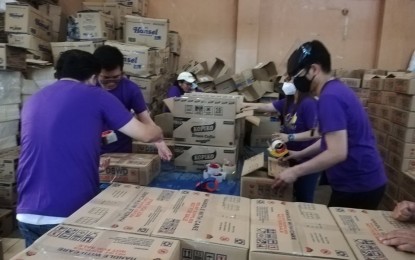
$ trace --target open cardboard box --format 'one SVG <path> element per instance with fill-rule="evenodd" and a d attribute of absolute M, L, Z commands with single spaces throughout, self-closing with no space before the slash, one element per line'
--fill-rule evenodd
<path fill-rule="evenodd" d="M 289 185 L 284 191 L 279 190 L 277 191 L 271 188 L 272 183 L 274 182 L 275 176 L 277 176 L 287 167 L 280 166 L 277 159 L 268 157 L 268 167 L 266 167 L 265 156 L 263 152 L 244 161 L 241 176 L 241 185 L 240 194 L 241 196 L 253 199 L 274 199 L 286 201 L 293 201 L 293 184 Z"/>

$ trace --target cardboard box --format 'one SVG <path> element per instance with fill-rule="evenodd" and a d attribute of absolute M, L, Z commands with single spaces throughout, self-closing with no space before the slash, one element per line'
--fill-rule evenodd
<path fill-rule="evenodd" d="M 397 102 L 397 93 L 393 92 L 387 92 L 383 91 L 382 94 L 382 101 L 381 103 L 385 105 L 391 106 L 395 106 L 395 105 Z"/>
<path fill-rule="evenodd" d="M 171 138 L 173 137 L 173 115 L 170 113 L 161 113 L 163 114 L 156 115 L 154 119 L 155 124 L 162 128 L 164 137 Z"/>
<path fill-rule="evenodd" d="M 0 182 L 0 205 L 3 207 L 8 207 L 13 206 L 16 204 L 17 200 L 17 188 L 16 183 L 2 182 Z"/>
<path fill-rule="evenodd" d="M 214 64 L 211 68 L 208 74 L 215 79 L 220 77 L 224 75 L 228 75 L 231 74 L 231 68 L 226 65 L 224 61 L 218 58 L 217 57 Z"/>
<path fill-rule="evenodd" d="M 298 260 L 315 259 L 356 259 L 354 255 L 329 211 L 325 205 L 302 203 L 295 203 L 267 200 L 251 200 L 251 231 L 250 240 L 251 246 L 249 255 L 250 259 L 259 259 L 263 260 L 280 259 L 285 260 L 294 259 Z"/>
<path fill-rule="evenodd" d="M 391 75 L 389 75 L 384 79 L 383 90 L 386 91 L 395 92 L 395 86 L 394 88 L 395 82 L 395 76 Z"/>
<path fill-rule="evenodd" d="M 274 92 L 274 84 L 277 79 L 277 71 L 274 62 L 269 62 L 267 63 L 260 63 L 255 66 L 252 70 L 252 73 L 255 80 L 260 82 L 261 85 L 265 91 L 266 92 Z"/>
<path fill-rule="evenodd" d="M 339 78 L 340 82 L 341 81 L 348 86 L 352 88 L 360 88 L 361 84 L 361 79 L 357 78 Z"/>
<path fill-rule="evenodd" d="M 272 134 L 273 134 L 280 131 L 281 125 L 280 121 L 277 117 L 263 116 L 257 116 L 260 120 L 260 124 L 257 126 L 253 125 L 251 134 L 250 145 L 254 147 L 268 147 L 267 141 L 269 142 L 272 138 Z"/>
<path fill-rule="evenodd" d="M 402 94 L 397 94 L 396 97 L 396 102 L 394 106 L 397 108 L 408 111 L 415 111 L 415 96 L 408 95 Z"/>
<path fill-rule="evenodd" d="M 353 91 L 356 92 L 357 96 L 361 98 L 369 98 L 370 96 L 371 89 L 370 91 L 370 89 L 356 88 L 352 88 Z"/>
<path fill-rule="evenodd" d="M 95 50 L 96 49 L 96 45 L 91 41 L 81 41 L 79 42 L 52 42 L 50 43 L 54 62 L 56 63 L 59 57 L 63 52 L 74 49 L 80 50 L 88 52 L 92 54 Z"/>
<path fill-rule="evenodd" d="M 236 89 L 236 85 L 233 79 L 233 77 L 227 74 L 224 74 L 224 75 L 217 77 L 214 81 L 216 92 L 222 94 L 228 94 L 235 91 Z"/>
<path fill-rule="evenodd" d="M 405 143 L 391 136 L 389 136 L 388 139 L 388 143 L 387 147 L 388 147 L 390 151 L 396 153 L 397 155 L 403 157 L 401 158 L 415 159 L 415 144 Z"/>
<path fill-rule="evenodd" d="M 0 122 L 0 138 L 6 137 L 11 135 L 15 135 L 18 134 L 19 130 L 19 120 L 10 120 L 12 121 Z"/>
<path fill-rule="evenodd" d="M 174 102 L 173 115 L 175 117 L 192 118 L 219 118 L 224 120 L 228 119 L 235 120 L 237 113 L 237 106 L 240 102 L 238 98 L 234 98 L 234 96 L 229 95 L 229 97 L 209 96 L 204 95 L 202 96 L 186 96 L 173 99 Z"/>
<path fill-rule="evenodd" d="M 144 154 L 158 154 L 158 150 L 154 143 L 145 143 L 137 141 L 133 141 L 132 151 L 133 153 Z M 164 141 L 169 149 L 173 152 L 174 150 L 174 141 L 171 139 L 166 139 L 165 137 Z"/>
<path fill-rule="evenodd" d="M 363 77 L 361 85 L 361 88 L 365 89 L 378 90 L 382 90 L 383 88 L 383 79 L 387 76 L 383 76 L 374 74 L 364 74 Z"/>
<path fill-rule="evenodd" d="M 402 126 L 394 124 L 392 130 L 390 134 L 394 137 L 398 139 L 407 143 L 415 143 L 415 129 L 413 128 L 409 128 Z"/>
<path fill-rule="evenodd" d="M 244 97 L 246 101 L 251 102 L 255 101 L 261 98 L 267 92 L 268 84 L 265 84 L 265 86 L 262 82 L 258 81 L 255 81 L 253 84 L 241 90 L 240 91 L 240 92 Z"/>
<path fill-rule="evenodd" d="M 370 89 L 373 90 L 384 90 L 384 87 L 385 77 L 379 76 L 376 77 L 371 79 L 370 84 Z"/>
<path fill-rule="evenodd" d="M 415 182 L 415 177 L 413 169 L 402 173 L 400 181 L 400 190 L 408 195 L 413 198 L 415 198 L 415 192 L 413 186 L 414 188 Z M 410 200 L 413 201 L 415 200 Z"/>
<path fill-rule="evenodd" d="M 380 131 L 374 131 L 375 137 L 378 145 L 380 145 L 386 147 L 388 142 L 388 134 Z"/>
<path fill-rule="evenodd" d="M 170 53 L 169 60 L 168 70 L 167 74 L 171 75 L 175 73 L 176 70 L 177 72 L 179 61 L 180 56 L 174 53 Z"/>
<path fill-rule="evenodd" d="M 151 47 L 164 48 L 168 46 L 169 19 L 157 19 L 126 15 L 128 16 L 125 16 L 126 20 L 125 29 L 125 43 L 133 44 L 138 45 L 145 45 Z"/>
<path fill-rule="evenodd" d="M 168 35 L 168 39 L 170 50 L 171 52 L 176 54 L 179 55 L 181 54 L 181 38 L 178 32 L 174 31 L 169 31 Z"/>
<path fill-rule="evenodd" d="M 403 77 L 399 77 L 395 78 L 394 85 L 394 90 L 397 92 L 405 94 L 414 95 L 415 95 L 415 75 L 413 74 L 408 74 L 407 76 Z"/>
<path fill-rule="evenodd" d="M 20 115 L 19 104 L 11 104 L 9 105 L 0 105 L 0 122 L 3 122 L 12 120 L 16 120 L 20 119 Z"/>
<path fill-rule="evenodd" d="M 4 43 L 0 43 L 0 70 L 25 70 L 26 68 L 26 51 L 25 49 L 9 46 L 8 45 Z"/>
<path fill-rule="evenodd" d="M 337 68 L 334 72 L 336 77 L 339 78 L 349 78 L 362 79 L 364 73 L 371 73 L 371 72 L 366 70 L 360 69 L 356 70 L 338 69 Z"/>
<path fill-rule="evenodd" d="M 79 35 L 73 36 L 76 40 L 115 40 L 114 22 L 114 18 L 112 15 L 108 15 L 104 13 L 95 11 L 83 11 L 76 13 L 75 18 L 76 27 L 79 29 Z"/>
<path fill-rule="evenodd" d="M 194 191 L 182 190 L 172 207 L 165 213 L 163 219 L 159 221 L 151 236 L 162 237 L 173 239 L 180 239 L 182 259 L 219 259 L 234 260 L 247 259 L 249 246 L 249 228 L 250 203 L 249 199 L 235 196 L 218 195 Z"/>
<path fill-rule="evenodd" d="M 415 228 L 415 224 L 410 224 L 394 220 L 391 215 L 391 212 L 385 211 L 379 211 L 343 208 L 329 208 L 332 214 L 357 258 L 358 259 L 365 259 L 372 258 L 371 255 L 375 259 L 399 259 L 406 260 L 413 259 L 413 255 L 411 254 L 398 251 L 393 247 L 387 246 L 378 241 L 378 237 L 388 232 L 401 228 L 407 229 L 410 228 Z"/>
<path fill-rule="evenodd" d="M 380 105 L 375 103 L 368 103 L 368 113 L 373 116 L 380 117 Z"/>
<path fill-rule="evenodd" d="M 29 34 L 8 34 L 8 45 L 11 46 L 23 48 L 31 50 L 47 52 L 51 52 L 51 48 L 50 43 L 34 36 Z"/>
<path fill-rule="evenodd" d="M 51 41 L 52 22 L 47 17 L 43 16 L 41 12 L 34 8 L 29 5 L 19 4 L 15 4 L 8 3 L 6 6 L 6 10 L 5 31 L 11 33 L 20 33 L 31 34 L 40 38 L 46 41 Z"/>
<path fill-rule="evenodd" d="M 147 104 L 150 104 L 152 101 L 157 89 L 160 88 L 160 84 L 162 83 L 162 79 L 161 76 L 136 77 L 132 76 L 129 79 L 138 85 L 143 95 L 144 99 Z"/>
<path fill-rule="evenodd" d="M 372 103 L 382 104 L 382 98 L 383 92 L 381 91 L 373 91 L 371 90 L 369 94 L 369 99 L 368 101 Z"/>
<path fill-rule="evenodd" d="M 240 91 L 250 86 L 254 83 L 254 78 L 253 73 L 251 69 L 250 69 L 240 72 L 242 73 L 234 74 L 232 77 L 235 83 L 237 90 Z"/>
<path fill-rule="evenodd" d="M 48 232 L 40 238 L 28 248 L 13 258 L 15 260 L 26 260 L 31 259 L 35 260 L 48 259 L 76 259 L 80 258 L 107 259 L 112 259 L 151 260 L 155 259 L 166 260 L 180 260 L 180 242 L 173 240 L 154 238 L 119 232 L 98 230 L 64 225 L 59 225 Z"/>
<path fill-rule="evenodd" d="M 160 158 L 158 155 L 146 154 L 135 154 L 113 153 L 109 153 L 101 155 L 101 160 L 103 159 L 110 158 L 110 165 L 106 168 L 105 172 L 100 173 L 100 182 L 108 182 L 112 181 L 130 183 L 142 185 L 147 186 L 160 172 Z"/>
<path fill-rule="evenodd" d="M 413 171 L 415 170 L 415 159 L 405 159 L 403 158 L 399 155 L 394 152 L 389 152 L 388 155 L 388 159 L 387 161 L 390 166 L 402 172 Z"/>
<path fill-rule="evenodd" d="M 155 72 L 155 49 L 150 47 L 125 44 L 113 41 L 108 41 L 104 44 L 116 47 L 121 51 L 124 56 L 124 70 L 127 74 L 131 75 L 142 76 L 149 76 Z"/>
<path fill-rule="evenodd" d="M 6 209 L 0 209 L 0 237 L 2 237 L 4 238 L 9 236 L 14 230 L 15 226 L 15 221 L 14 223 L 15 217 L 12 210 Z"/>
<path fill-rule="evenodd" d="M 389 106 L 384 105 L 380 105 L 379 108 L 379 116 L 384 119 L 389 121 L 391 118 L 391 110 Z"/>
<path fill-rule="evenodd" d="M 293 201 L 293 185 L 289 185 L 284 191 L 278 190 L 279 191 L 273 190 L 271 186 L 274 181 L 276 176 L 285 168 L 281 166 L 277 163 L 275 159 L 268 158 L 268 167 L 264 166 L 266 165 L 264 153 L 262 153 L 245 160 L 244 163 L 241 175 L 241 185 L 240 196 L 241 196 L 253 199 L 273 199 L 287 201 Z"/>
<path fill-rule="evenodd" d="M 90 1 L 92 2 L 83 2 L 83 9 L 86 10 L 101 11 L 106 14 L 114 17 L 114 24 L 115 28 L 119 28 L 125 25 L 125 15 L 132 15 L 133 7 L 120 3 L 114 3 L 108 2 L 102 3 L 98 2 L 94 2 Z"/>
<path fill-rule="evenodd" d="M 401 181 L 401 178 L 402 172 L 397 169 L 395 169 L 387 164 L 385 164 L 385 172 L 388 178 L 388 182 L 395 183 L 393 184 L 400 185 Z"/>
<path fill-rule="evenodd" d="M 0 182 L 5 182 L 12 183 L 16 182 L 16 175 L 18 163 L 19 155 L 19 151 L 17 150 L 13 150 L 6 153 L 0 154 Z"/>
<path fill-rule="evenodd" d="M 378 124 L 378 128 L 377 130 L 387 134 L 391 135 L 394 130 L 394 124 L 389 120 L 384 119 L 380 118 Z M 389 111 L 391 111 L 390 109 Z"/>
<path fill-rule="evenodd" d="M 415 128 L 415 112 L 404 111 L 399 109 L 393 108 L 391 108 L 391 121 L 394 123 L 410 128 Z"/>
<path fill-rule="evenodd" d="M 18 136 L 16 135 L 11 135 L 13 136 L 3 137 L 5 138 L 0 138 L 0 149 L 4 149 L 14 147 L 18 145 L 17 140 L 18 140 Z M 1 197 L 0 200 L 1 201 Z M 0 203 L 1 205 L 1 202 Z"/>
<path fill-rule="evenodd" d="M 235 127 L 236 123 L 235 120 L 210 118 L 198 118 L 194 117 L 190 118 L 174 117 L 173 122 L 173 138 L 176 143 L 182 143 L 200 145 L 223 146 L 232 146 L 236 145 Z"/>
<path fill-rule="evenodd" d="M 94 198 L 83 206 L 64 221 L 65 224 L 90 228 L 132 233 L 136 234 L 149 236 L 165 211 L 170 208 L 171 204 L 175 202 L 175 198 L 179 192 L 174 190 L 145 187 L 128 184 L 113 183 Z"/>
<path fill-rule="evenodd" d="M 168 70 L 169 61 L 170 53 L 170 48 L 168 47 L 164 48 L 157 48 L 155 51 L 155 62 L 154 68 L 155 66 L 154 73 L 157 74 L 166 74 Z"/>
<path fill-rule="evenodd" d="M 175 143 L 174 152 L 175 158 L 174 162 L 176 169 L 180 171 L 197 172 L 202 172 L 207 164 L 213 162 L 222 163 L 226 160 L 235 165 L 237 156 L 237 151 L 236 147 L 226 147 L 204 146 L 181 144 Z"/>

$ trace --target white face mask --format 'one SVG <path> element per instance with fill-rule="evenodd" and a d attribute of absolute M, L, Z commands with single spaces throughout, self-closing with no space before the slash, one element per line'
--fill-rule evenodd
<path fill-rule="evenodd" d="M 294 84 L 289 82 L 284 82 L 283 85 L 282 89 L 284 93 L 286 96 L 290 95 L 294 95 L 296 93 L 296 89 Z"/>

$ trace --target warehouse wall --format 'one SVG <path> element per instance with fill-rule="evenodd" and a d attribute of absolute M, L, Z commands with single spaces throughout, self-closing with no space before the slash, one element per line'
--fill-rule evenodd
<path fill-rule="evenodd" d="M 415 0 L 211 0 L 207 1 L 203 0 L 150 0 L 148 17 L 169 18 L 171 29 L 180 32 L 183 42 L 180 65 L 193 58 L 199 61 L 208 60 L 210 66 L 216 57 L 220 57 L 237 71 L 251 67 L 258 62 L 272 60 L 276 63 L 281 73 L 285 71 L 285 61 L 292 50 L 302 42 L 313 39 L 319 39 L 326 43 L 332 54 L 333 68 L 369 68 L 376 67 L 390 69 L 402 69 L 407 67 L 411 53 L 415 48 L 415 31 L 412 27 L 415 23 Z M 80 9 L 82 0 L 60 1 L 66 13 L 70 13 Z"/>

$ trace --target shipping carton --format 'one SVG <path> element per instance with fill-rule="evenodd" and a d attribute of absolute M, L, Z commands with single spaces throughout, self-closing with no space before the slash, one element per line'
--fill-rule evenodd
<path fill-rule="evenodd" d="M 78 42 L 52 42 L 50 43 L 52 51 L 53 57 L 54 62 L 56 63 L 61 53 L 66 52 L 64 51 L 75 49 L 84 51 L 88 52 L 92 54 L 95 50 L 96 49 L 96 45 L 91 41 L 82 41 Z"/>
<path fill-rule="evenodd" d="M 172 138 L 173 136 L 173 115 L 170 113 L 161 113 L 163 114 L 156 115 L 154 119 L 154 121 L 163 131 L 163 136 L 167 138 Z"/>
<path fill-rule="evenodd" d="M 40 238 L 28 248 L 13 258 L 13 260 L 26 260 L 31 259 L 35 260 L 52 259 L 58 259 L 63 260 L 89 258 L 90 259 L 109 259 L 150 260 L 158 259 L 163 260 L 180 260 L 180 243 L 174 240 L 162 239 L 148 237 L 125 233 L 121 232 L 107 231 L 64 225 L 59 225 L 48 232 Z"/>
<path fill-rule="evenodd" d="M 148 185 L 160 172 L 160 159 L 159 155 L 145 154 L 108 153 L 101 156 L 101 160 L 105 159 L 110 158 L 110 165 L 106 168 L 105 172 L 100 172 L 100 182 L 110 182 L 112 181 L 128 183 L 143 185 Z"/>
<path fill-rule="evenodd" d="M 403 94 L 397 94 L 396 97 L 396 102 L 394 106 L 397 108 L 408 111 L 415 111 L 415 96 Z"/>
<path fill-rule="evenodd" d="M 361 84 L 361 79 L 359 78 L 339 78 L 340 82 L 341 81 L 348 86 L 352 88 L 360 88 Z"/>
<path fill-rule="evenodd" d="M 257 116 L 260 120 L 260 124 L 257 126 L 252 126 L 252 130 L 251 134 L 250 145 L 253 147 L 267 147 L 269 146 L 267 142 L 269 142 L 272 138 L 272 134 L 273 134 L 280 131 L 281 125 L 280 121 L 277 117 L 263 116 Z"/>
<path fill-rule="evenodd" d="M 31 50 L 46 52 L 50 52 L 51 51 L 51 47 L 49 42 L 43 40 L 32 35 L 26 34 L 9 34 L 8 37 L 8 45 L 11 46 L 23 48 Z"/>
<path fill-rule="evenodd" d="M 169 45 L 170 49 L 171 52 L 176 54 L 179 55 L 181 54 L 181 38 L 178 32 L 174 31 L 169 31 L 168 36 Z"/>
<path fill-rule="evenodd" d="M 3 238 L 7 237 L 14 231 L 15 225 L 14 223 L 15 217 L 12 210 L 6 209 L 0 209 L 0 237 L 4 237 Z"/>
<path fill-rule="evenodd" d="M 391 121 L 402 126 L 410 128 L 415 128 L 415 112 L 411 112 L 398 109 L 395 108 L 391 108 Z"/>
<path fill-rule="evenodd" d="M 227 74 L 224 74 L 218 77 L 213 81 L 215 86 L 216 92 L 222 94 L 228 94 L 235 91 L 236 89 L 236 85 L 233 79 L 233 77 Z"/>
<path fill-rule="evenodd" d="M 244 161 L 244 163 L 241 175 L 241 187 L 240 194 L 241 196 L 253 199 L 275 199 L 285 201 L 293 201 L 293 186 L 289 185 L 285 190 L 275 190 L 270 186 L 274 183 L 275 177 L 285 168 L 280 166 L 276 160 L 272 158 L 268 158 L 268 165 L 266 166 L 265 158 L 264 153 L 261 153 Z"/>
<path fill-rule="evenodd" d="M 16 181 L 17 165 L 18 167 L 19 151 L 17 150 L 12 150 L 8 152 L 0 154 L 0 182 L 4 182 L 13 183 Z"/>
<path fill-rule="evenodd" d="M 411 159 L 415 159 L 415 144 L 405 143 L 391 136 L 388 137 L 388 142 L 387 147 L 390 151 L 395 153 L 403 158 Z"/>
<path fill-rule="evenodd" d="M 380 131 L 375 130 L 374 132 L 376 141 L 377 141 L 377 144 L 382 146 L 386 147 L 388 142 L 388 134 Z"/>
<path fill-rule="evenodd" d="M 75 36 L 75 40 L 115 40 L 115 35 L 114 18 L 112 15 L 108 15 L 104 13 L 95 11 L 84 11 L 76 13 L 75 18 L 75 22 L 76 26 L 79 31 L 79 35 Z"/>
<path fill-rule="evenodd" d="M 165 19 L 158 19 L 148 18 L 137 16 L 132 16 L 128 15 L 125 16 L 126 20 L 125 29 L 125 43 L 139 45 L 145 45 L 151 47 L 165 48 L 168 44 L 169 20 Z"/>
<path fill-rule="evenodd" d="M 390 133 L 392 136 L 398 139 L 407 143 L 415 143 L 415 128 L 408 128 L 400 125 L 394 124 L 393 125 L 392 130 Z"/>
<path fill-rule="evenodd" d="M 129 79 L 135 83 L 137 84 L 140 89 L 146 103 L 149 104 L 151 103 L 156 94 L 157 89 L 160 88 L 160 84 L 162 83 L 162 79 L 161 76 L 136 77 L 132 76 Z"/>
<path fill-rule="evenodd" d="M 375 103 L 369 103 L 368 106 L 368 113 L 373 116 L 380 117 L 380 105 Z"/>
<path fill-rule="evenodd" d="M 267 89 L 269 85 L 267 84 L 264 85 L 263 83 L 259 81 L 255 81 L 253 84 L 240 90 L 240 93 L 244 96 L 246 101 L 251 102 L 255 101 L 261 98 L 267 91 Z"/>
<path fill-rule="evenodd" d="M 241 72 L 242 73 L 234 74 L 232 77 L 236 85 L 236 88 L 240 91 L 250 86 L 255 82 L 254 77 L 251 69 L 248 69 Z"/>
<path fill-rule="evenodd" d="M 231 71 L 230 67 L 227 66 L 224 61 L 218 58 L 216 58 L 215 62 L 211 68 L 208 74 L 215 79 L 220 77 L 224 75 L 227 75 L 231 73 Z"/>
<path fill-rule="evenodd" d="M 111 46 L 116 47 L 123 53 L 124 59 L 124 70 L 127 74 L 131 75 L 142 76 L 148 76 L 154 73 L 155 69 L 155 49 L 150 47 L 133 45 L 129 44 L 125 44 L 113 41 L 108 41 L 104 43 Z"/>
<path fill-rule="evenodd" d="M 0 70 L 25 70 L 26 68 L 26 50 L 22 48 L 13 47 L 8 45 L 4 43 L 0 43 Z"/>
<path fill-rule="evenodd" d="M 358 260 L 371 259 L 394 259 L 407 260 L 412 259 L 414 255 L 398 251 L 393 247 L 384 245 L 379 241 L 378 237 L 388 232 L 401 228 L 406 229 L 415 228 L 415 225 L 397 221 L 393 219 L 390 211 L 377 211 L 335 207 L 333 208 L 329 208 L 338 225 L 342 231 Z"/>
<path fill-rule="evenodd" d="M 17 188 L 16 183 L 2 182 L 0 182 L 0 205 L 3 207 L 8 207 L 13 206 L 16 204 L 17 200 Z"/>
<path fill-rule="evenodd" d="M 369 94 L 369 99 L 368 101 L 372 103 L 382 104 L 383 96 L 383 92 L 381 91 L 375 91 L 371 90 Z"/>
<path fill-rule="evenodd" d="M 393 92 L 390 92 L 382 91 L 382 100 L 381 104 L 391 106 L 395 106 L 397 102 L 397 93 Z"/>
<path fill-rule="evenodd" d="M 158 154 L 158 150 L 154 143 L 145 143 L 137 141 L 133 141 L 132 151 L 133 153 L 144 154 Z M 164 141 L 169 149 L 172 151 L 174 151 L 174 142 L 172 139 L 168 139 L 164 138 Z"/>
<path fill-rule="evenodd" d="M 154 68 L 154 73 L 158 75 L 159 74 L 166 74 L 168 70 L 169 61 L 170 53 L 170 48 L 168 47 L 164 48 L 157 48 L 155 51 L 154 65 L 155 69 Z"/>
<path fill-rule="evenodd" d="M 149 236 L 165 211 L 171 206 L 178 191 L 156 188 L 145 187 L 127 184 L 114 183 L 107 188 L 65 220 L 64 223 L 69 225 L 131 233 Z"/>
<path fill-rule="evenodd" d="M 338 78 L 351 78 L 362 79 L 364 73 L 369 73 L 374 74 L 369 71 L 361 69 L 354 70 L 340 69 L 336 69 L 335 72 L 335 76 Z"/>
<path fill-rule="evenodd" d="M 260 82 L 261 85 L 265 92 L 274 92 L 274 83 L 277 79 L 277 71 L 274 62 L 270 62 L 266 63 L 260 63 L 255 66 L 252 70 L 252 73 L 255 80 Z"/>
<path fill-rule="evenodd" d="M 397 92 L 405 94 L 414 95 L 415 95 L 415 74 L 411 73 L 413 74 L 408 74 L 404 76 L 395 78 L 394 85 L 394 90 Z"/>
<path fill-rule="evenodd" d="M 386 105 L 379 105 L 379 117 L 380 117 L 384 119 L 389 122 L 391 118 L 391 113 L 392 115 L 390 107 Z"/>
<path fill-rule="evenodd" d="M 173 138 L 176 143 L 181 143 L 201 145 L 222 146 L 234 146 L 236 138 L 235 133 L 235 127 L 236 123 L 235 120 L 224 119 L 204 118 L 198 118 L 194 117 L 190 118 L 174 117 L 173 122 Z"/>
<path fill-rule="evenodd" d="M 172 207 L 165 213 L 163 219 L 159 221 L 151 236 L 173 239 L 180 239 L 182 259 L 219 259 L 234 260 L 247 259 L 249 246 L 249 227 L 250 203 L 249 199 L 236 196 L 217 195 L 194 191 L 182 190 Z"/>
<path fill-rule="evenodd" d="M 356 259 L 354 255 L 329 211 L 325 205 L 302 203 L 294 203 L 270 200 L 251 200 L 251 246 L 249 255 L 249 259 L 273 260 L 274 259 L 289 260 L 324 259 Z"/>
<path fill-rule="evenodd" d="M 96 2 L 90 1 L 92 2 L 83 2 L 83 9 L 86 10 L 100 11 L 108 15 L 110 15 L 114 17 L 114 24 L 115 28 L 119 28 L 125 25 L 125 15 L 131 15 L 133 10 L 132 6 L 130 6 L 120 3 L 116 3 L 106 2 L 104 3 Z"/>
<path fill-rule="evenodd" d="M 377 76 L 373 78 L 372 78 L 370 82 L 370 89 L 373 90 L 384 90 L 384 88 L 385 76 Z"/>
<path fill-rule="evenodd" d="M 176 169 L 180 171 L 197 172 L 202 172 L 207 164 L 213 162 L 222 163 L 226 160 L 233 164 L 237 163 L 236 162 L 237 156 L 237 151 L 236 147 L 226 147 L 204 146 L 181 144 L 175 143 L 174 150 L 174 154 L 175 158 L 174 162 Z"/>
<path fill-rule="evenodd" d="M 5 31 L 11 33 L 18 33 L 31 34 L 40 38 L 46 41 L 51 41 L 51 36 L 52 26 L 51 21 L 47 17 L 43 16 L 41 12 L 34 8 L 29 5 L 19 4 L 10 4 L 9 2 L 6 6 Z"/>

